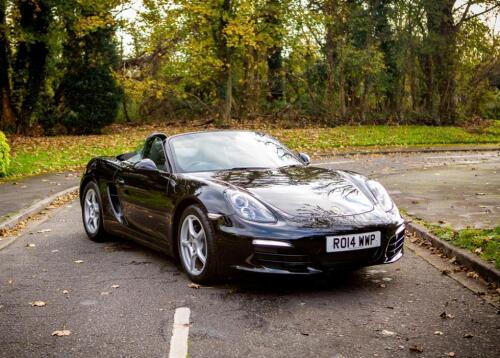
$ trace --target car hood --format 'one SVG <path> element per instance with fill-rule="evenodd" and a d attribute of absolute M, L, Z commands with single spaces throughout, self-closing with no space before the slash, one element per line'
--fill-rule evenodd
<path fill-rule="evenodd" d="M 260 200 L 286 216 L 290 218 L 299 217 L 331 217 L 350 216 L 369 212 L 374 209 L 374 204 L 367 194 L 367 190 L 363 184 L 364 180 L 362 176 L 343 171 L 331 170 L 310 166 L 299 166 L 274 169 L 241 170 L 223 171 L 208 173 L 196 173 L 207 179 L 228 186 L 232 186 L 248 191 Z"/>

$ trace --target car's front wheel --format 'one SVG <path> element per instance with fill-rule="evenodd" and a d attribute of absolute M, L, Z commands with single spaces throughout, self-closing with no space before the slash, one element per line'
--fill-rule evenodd
<path fill-rule="evenodd" d="M 178 234 L 178 247 L 180 260 L 185 271 L 193 282 L 202 283 L 208 283 L 214 281 L 217 276 L 216 247 L 214 235 L 212 227 L 204 211 L 197 205 L 191 205 L 186 209 L 181 217 Z"/>

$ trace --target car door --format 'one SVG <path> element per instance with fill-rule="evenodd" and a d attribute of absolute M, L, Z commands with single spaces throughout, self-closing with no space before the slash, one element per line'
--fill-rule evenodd
<path fill-rule="evenodd" d="M 142 160 L 149 159 L 155 163 L 157 169 L 143 168 L 139 165 L 140 161 L 134 164 L 124 167 L 122 171 L 118 172 L 115 177 L 115 181 L 117 184 L 119 197 L 122 203 L 124 216 L 128 226 L 135 231 L 144 235 L 145 239 L 158 245 L 167 244 L 169 216 L 172 214 L 173 206 L 170 196 L 171 175 L 164 151 L 164 140 L 160 137 L 154 137 L 144 147 Z"/>

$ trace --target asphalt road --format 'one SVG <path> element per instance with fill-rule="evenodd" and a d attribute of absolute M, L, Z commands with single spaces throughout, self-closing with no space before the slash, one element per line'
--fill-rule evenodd
<path fill-rule="evenodd" d="M 124 241 L 114 241 L 99 244 L 89 241 L 84 234 L 78 205 L 74 202 L 71 207 L 61 209 L 51 218 L 24 235 L 0 253 L 0 357 L 165 357 L 168 351 L 175 307 L 191 308 L 191 328 L 189 334 L 189 357 L 336 357 L 377 357 L 412 356 L 438 357 L 453 351 L 459 357 L 491 357 L 500 355 L 500 316 L 494 308 L 408 250 L 405 257 L 397 264 L 364 269 L 347 276 L 309 279 L 290 279 L 243 276 L 223 285 L 196 289 L 188 287 L 190 281 L 178 269 L 174 262 L 164 256 Z M 72 331 L 68 337 L 52 337 L 52 331 L 65 329 Z M 423 353 L 412 353 L 409 349 L 413 344 L 423 348 Z M 45 307 L 33 307 L 30 303 L 39 300 L 46 302 Z M 446 319 L 439 317 L 445 311 L 454 317 Z M 394 336 L 384 337 L 382 330 L 394 332 Z"/>
<path fill-rule="evenodd" d="M 348 275 L 302 279 L 290 279 L 256 276 L 240 276 L 227 283 L 211 287 L 189 288 L 190 282 L 171 259 L 126 241 L 118 240 L 95 244 L 87 239 L 82 226 L 79 205 L 75 202 L 62 208 L 45 221 L 31 228 L 11 245 L 0 252 L 0 357 L 168 357 L 175 308 L 188 307 L 191 311 L 189 338 L 189 357 L 446 357 L 447 353 L 454 352 L 456 357 L 500 357 L 500 316 L 494 307 L 408 250 L 397 264 L 367 268 Z M 359 171 L 369 174 L 371 162 L 387 160 L 388 167 L 396 161 L 372 157 Z M 412 160 L 398 159 L 401 163 L 393 172 L 411 170 Z M 70 330 L 70 336 L 56 337 L 51 335 L 54 330 Z M 31 306 L 33 301 L 42 301 L 47 304 L 42 307 Z M 421 354 L 409 349 L 415 346 L 424 350 Z M 445 311 L 449 318 L 440 317 Z"/>

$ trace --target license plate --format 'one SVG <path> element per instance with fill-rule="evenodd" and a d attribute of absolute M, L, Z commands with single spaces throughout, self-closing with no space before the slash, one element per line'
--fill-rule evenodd
<path fill-rule="evenodd" d="M 357 250 L 379 247 L 381 246 L 381 233 L 378 231 L 372 232 L 331 236 L 326 236 L 326 252 L 337 252 Z"/>

